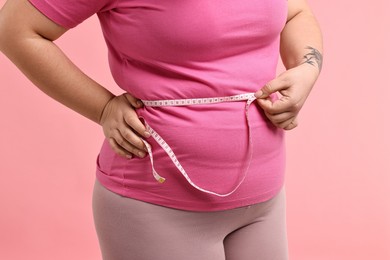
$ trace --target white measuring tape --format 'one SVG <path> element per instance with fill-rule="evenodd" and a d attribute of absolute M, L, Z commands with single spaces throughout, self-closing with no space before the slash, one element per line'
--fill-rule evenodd
<path fill-rule="evenodd" d="M 183 99 L 163 100 L 142 100 L 144 105 L 150 107 L 179 106 L 199 105 L 206 104 L 212 104 L 225 102 L 246 101 L 245 112 L 246 119 L 248 127 L 249 143 L 250 141 L 249 147 L 250 151 L 249 160 L 245 172 L 233 190 L 227 193 L 223 194 L 201 188 L 193 182 L 180 163 L 171 148 L 157 132 L 145 121 L 145 125 L 147 130 L 156 141 L 163 149 L 171 159 L 173 163 L 190 184 L 195 188 L 203 192 L 221 197 L 229 196 L 237 190 L 244 180 L 247 174 L 253 155 L 253 144 L 251 134 L 251 128 L 248 115 L 249 107 L 256 98 L 253 93 L 246 93 L 232 96 L 208 98 Z M 152 168 L 152 172 L 154 177 L 158 182 L 163 183 L 166 179 L 160 176 L 155 169 L 151 145 L 146 140 L 142 139 L 148 151 Z"/>

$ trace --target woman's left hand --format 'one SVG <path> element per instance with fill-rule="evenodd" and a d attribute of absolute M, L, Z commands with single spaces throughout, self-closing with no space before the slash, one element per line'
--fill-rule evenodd
<path fill-rule="evenodd" d="M 291 130 L 298 126 L 297 116 L 303 106 L 319 74 L 318 68 L 304 62 L 303 64 L 285 71 L 276 78 L 269 82 L 261 89 L 255 93 L 258 103 L 264 111 L 268 119 L 277 127 L 287 130 Z M 281 97 L 276 100 L 271 99 L 270 95 L 273 93 L 279 93 Z"/>

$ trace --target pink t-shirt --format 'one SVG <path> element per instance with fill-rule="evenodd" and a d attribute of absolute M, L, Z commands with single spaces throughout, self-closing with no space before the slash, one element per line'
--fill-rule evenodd
<path fill-rule="evenodd" d="M 33 5 L 49 18 L 63 27 L 72 28 L 97 12 L 108 48 L 110 68 L 114 79 L 121 88 L 139 98 L 146 100 L 177 99 L 227 96 L 257 91 L 268 81 L 274 78 L 279 55 L 279 45 L 280 33 L 286 23 L 287 7 L 286 0 L 112 0 L 67 0 L 29 0 Z M 162 185 L 153 178 L 149 157 L 126 159 L 114 153 L 105 139 L 97 160 L 97 178 L 107 189 L 124 196 L 164 206 L 195 211 L 213 211 L 235 208 L 268 200 L 279 192 L 284 182 L 285 152 L 283 131 L 274 127 L 266 118 L 255 101 L 249 108 L 254 153 L 246 178 L 240 187 L 232 194 L 226 197 L 219 197 L 196 190 L 183 177 L 162 148 L 151 137 L 147 140 L 153 148 L 153 154 L 156 171 L 167 179 Z M 231 102 L 217 104 L 177 107 L 145 107 L 136 111 L 165 139 L 191 178 L 200 187 L 222 193 L 232 190 L 245 169 L 248 156 L 248 128 L 245 118 L 245 102 Z"/>

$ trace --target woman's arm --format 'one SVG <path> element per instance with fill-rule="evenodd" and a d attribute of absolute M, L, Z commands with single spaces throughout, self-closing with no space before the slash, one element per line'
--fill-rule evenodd
<path fill-rule="evenodd" d="M 0 12 L 0 49 L 31 81 L 45 93 L 59 102 L 93 121 L 102 125 L 106 135 L 115 151 L 124 156 L 131 156 L 131 153 L 140 153 L 144 147 L 143 143 L 131 129 L 136 130 L 140 135 L 145 136 L 145 127 L 138 119 L 133 108 L 138 106 L 135 99 L 129 95 L 123 95 L 116 97 L 106 89 L 90 78 L 71 62 L 53 42 L 66 32 L 66 29 L 54 23 L 41 13 L 26 0 L 8 0 Z"/>
<path fill-rule="evenodd" d="M 51 97 L 77 112 L 97 123 L 99 122 L 102 111 L 105 105 L 114 95 L 94 81 L 88 77 L 75 66 L 53 42 L 67 31 L 47 18 L 37 10 L 26 0 L 13 0 L 7 2 L 0 13 L 0 49 L 29 79 L 45 93 Z"/>
<path fill-rule="evenodd" d="M 280 51 L 283 62 L 287 69 L 293 68 L 303 63 L 309 64 L 318 68 L 319 72 L 322 67 L 322 36 L 318 22 L 311 11 L 305 0 L 288 0 L 288 17 L 286 25 L 281 35 L 281 44 Z"/>
<path fill-rule="evenodd" d="M 320 73 L 322 66 L 322 35 L 317 21 L 305 0 L 288 0 L 288 17 L 286 25 L 281 34 L 281 42 L 280 51 L 282 60 L 287 70 L 275 79 L 269 82 L 260 90 L 255 94 L 258 99 L 258 103 L 263 109 L 266 115 L 275 126 L 288 130 L 295 128 L 298 124 L 297 119 L 298 114 L 301 109 Z M 279 91 L 281 98 L 272 102 L 268 95 Z"/>

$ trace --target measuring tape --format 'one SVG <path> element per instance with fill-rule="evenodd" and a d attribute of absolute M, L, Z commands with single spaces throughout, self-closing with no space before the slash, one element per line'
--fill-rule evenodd
<path fill-rule="evenodd" d="M 181 99 L 163 100 L 142 100 L 144 106 L 151 107 L 178 106 L 187 106 L 194 105 L 213 104 L 227 102 L 246 101 L 245 110 L 245 115 L 248 128 L 249 142 L 249 160 L 245 172 L 242 176 L 237 184 L 232 191 L 223 194 L 208 190 L 200 187 L 193 182 L 178 160 L 172 149 L 170 147 L 158 133 L 145 121 L 145 125 L 147 130 L 158 144 L 160 145 L 170 158 L 175 166 L 190 184 L 191 185 L 198 190 L 206 193 L 221 197 L 225 197 L 230 195 L 236 191 L 245 179 L 253 157 L 253 144 L 251 134 L 251 128 L 248 113 L 250 106 L 256 98 L 253 93 L 246 93 L 237 95 L 231 96 L 208 98 Z M 154 166 L 153 154 L 151 145 L 146 140 L 142 139 L 142 140 L 146 147 L 148 152 L 151 164 L 153 177 L 160 183 L 163 183 L 166 179 L 158 174 Z"/>

